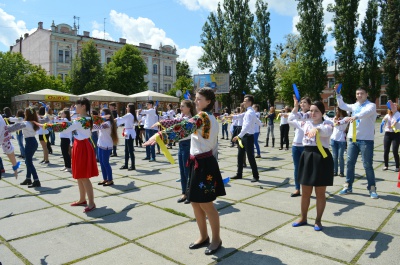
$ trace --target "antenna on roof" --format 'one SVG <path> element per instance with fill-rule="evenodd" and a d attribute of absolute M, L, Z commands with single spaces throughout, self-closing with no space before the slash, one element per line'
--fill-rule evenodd
<path fill-rule="evenodd" d="M 79 27 L 79 22 L 80 17 L 75 16 L 73 17 L 74 19 L 74 28 L 78 28 L 77 29 L 77 33 L 79 36 L 79 31 L 80 25 Z M 77 19 L 78 23 L 77 27 L 76 26 L 75 19 L 76 21 Z"/>
<path fill-rule="evenodd" d="M 104 18 L 104 39 L 106 39 L 105 34 L 106 36 L 105 26 L 106 22 L 106 18 Z"/>

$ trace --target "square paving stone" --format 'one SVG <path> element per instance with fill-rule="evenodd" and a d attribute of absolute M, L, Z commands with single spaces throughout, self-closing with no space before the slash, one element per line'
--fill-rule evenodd
<path fill-rule="evenodd" d="M 11 186 L 12 185 L 8 185 L 0 188 L 0 199 L 7 199 L 19 197 L 25 195 L 27 195 L 27 192 L 17 187 Z"/>
<path fill-rule="evenodd" d="M 0 220 L 0 235 L 7 240 L 25 236 L 32 234 L 41 232 L 55 228 L 68 225 L 69 223 L 81 221 L 82 220 L 59 209 L 53 207 L 51 208 L 45 209 L 17 215 L 6 218 Z"/>
<path fill-rule="evenodd" d="M 398 235 L 400 236 L 400 231 L 399 227 L 400 221 L 400 209 L 398 209 L 392 216 L 382 229 L 381 232 L 385 233 L 389 233 L 393 234 Z"/>
<path fill-rule="evenodd" d="M 256 236 L 259 236 L 275 228 L 283 223 L 288 221 L 293 218 L 293 216 L 261 208 L 255 206 L 239 203 L 223 209 L 220 212 L 220 222 L 221 226 L 236 230 Z"/>
<path fill-rule="evenodd" d="M 268 264 L 272 265 L 293 264 L 306 264 L 310 265 L 313 264 L 317 265 L 324 264 L 342 264 L 335 261 L 301 251 L 263 240 L 259 240 L 254 243 L 241 250 L 218 263 L 222 265 L 229 265 L 256 264 Z"/>
<path fill-rule="evenodd" d="M 400 247 L 400 237 L 396 236 L 389 235 L 384 233 L 379 233 L 377 237 L 373 241 L 361 256 L 357 263 L 362 265 L 367 264 L 398 264 L 400 259 L 400 255 L 399 251 Z"/>
<path fill-rule="evenodd" d="M 129 244 L 119 247 L 118 247 L 106 252 L 84 260 L 76 263 L 76 264 L 83 265 L 85 264 L 90 265 L 94 264 L 98 265 L 121 264 L 177 264 L 162 257 L 134 244 Z"/>
<path fill-rule="evenodd" d="M 181 193 L 180 189 L 176 189 L 154 184 L 155 185 L 151 185 L 140 188 L 139 192 L 124 193 L 119 196 L 123 197 L 137 201 L 146 203 L 160 200 L 168 198 L 174 196 L 178 197 Z"/>
<path fill-rule="evenodd" d="M 149 236 L 138 240 L 138 243 L 142 244 L 152 249 L 184 264 L 209 264 L 215 261 L 216 258 L 222 257 L 253 240 L 251 237 L 233 232 L 222 228 L 220 232 L 222 241 L 222 247 L 215 255 L 207 256 L 204 253 L 205 248 L 191 250 L 188 248 L 189 244 L 197 239 L 199 235 L 199 231 L 196 222 L 189 222 Z M 209 237 L 211 237 L 211 230 L 209 224 L 208 227 Z M 160 244 L 160 242 L 172 242 L 169 244 Z"/>
<path fill-rule="evenodd" d="M 399 190 L 399 188 L 397 186 L 397 177 L 396 175 L 396 179 L 394 178 L 396 181 L 387 181 L 380 179 L 376 178 L 376 186 L 378 194 L 379 196 L 380 194 L 380 192 L 387 192 L 385 193 L 398 192 Z M 353 184 L 353 188 L 364 190 L 368 195 L 367 184 L 367 180 L 364 178 L 363 178 Z"/>
<path fill-rule="evenodd" d="M 367 206 L 378 207 L 388 209 L 393 209 L 400 201 L 400 197 L 399 195 L 395 195 L 384 193 L 379 193 L 378 191 L 379 199 L 371 199 L 369 194 L 367 190 L 365 190 L 353 189 L 353 193 L 352 194 L 344 195 L 332 195 L 335 200 L 340 201 L 365 205 Z"/>
<path fill-rule="evenodd" d="M 180 174 L 175 174 L 168 172 L 161 170 L 163 169 L 155 168 L 155 166 L 151 169 L 141 169 L 137 167 L 136 171 L 131 171 L 134 172 L 130 174 L 129 177 L 131 177 L 135 179 L 138 179 L 143 181 L 155 183 L 180 178 Z"/>
<path fill-rule="evenodd" d="M 133 192 L 137 192 L 134 190 L 140 190 L 141 187 L 149 185 L 153 185 L 151 183 L 138 180 L 128 177 L 121 177 L 123 178 L 114 179 L 114 185 L 110 186 L 106 186 L 98 185 L 98 182 L 93 183 L 93 187 L 97 190 L 101 191 L 108 194 L 118 194 L 132 191 Z M 101 181 L 103 181 L 102 178 Z"/>
<path fill-rule="evenodd" d="M 25 263 L 20 259 L 9 249 L 4 245 L 2 244 L 0 244 L 0 254 L 1 252 L 0 259 L 0 263 L 4 264 L 4 265 L 8 264 L 19 265 L 19 264 L 23 265 Z"/>
<path fill-rule="evenodd" d="M 265 192 L 264 190 L 257 187 L 250 187 L 245 185 L 241 185 L 241 183 L 245 183 L 247 182 L 251 183 L 247 179 L 244 179 L 240 180 L 235 180 L 231 182 L 230 181 L 226 187 L 225 185 L 226 195 L 222 197 L 227 199 L 234 200 L 240 200 Z"/>
<path fill-rule="evenodd" d="M 101 251 L 121 244 L 126 241 L 91 224 L 85 224 L 81 223 L 81 224 L 68 227 L 29 237 L 14 241 L 13 240 L 10 244 L 15 248 L 26 258 L 33 264 L 43 264 L 44 261 L 47 264 L 59 264 L 69 262 Z"/>
<path fill-rule="evenodd" d="M 324 231 L 318 232 L 314 231 L 313 226 L 313 222 L 309 219 L 309 225 L 300 227 L 292 227 L 290 223 L 265 236 L 265 238 L 273 241 L 309 251 L 348 262 L 350 262 L 358 252 L 372 236 L 374 232 L 351 227 L 331 225 L 327 223 L 323 223 L 324 227 Z"/>
<path fill-rule="evenodd" d="M 34 196 L 27 196 L 21 195 L 23 196 L 4 200 L 0 200 L 0 218 L 7 216 L 9 216 L 19 214 L 25 212 L 32 211 L 45 208 L 53 206 L 39 199 Z"/>
<path fill-rule="evenodd" d="M 114 214 L 105 216 L 100 219 L 93 220 L 93 222 L 118 234 L 129 239 L 134 239 L 166 228 L 188 220 L 187 218 L 176 215 L 155 207 L 146 205 L 145 205 L 127 210 Z"/>

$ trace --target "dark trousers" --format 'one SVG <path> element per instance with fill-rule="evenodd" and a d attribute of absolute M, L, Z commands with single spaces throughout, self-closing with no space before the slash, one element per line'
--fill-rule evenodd
<path fill-rule="evenodd" d="M 46 144 L 47 148 L 49 153 L 52 153 L 52 149 L 50 139 L 50 133 L 46 134 L 47 143 Z"/>
<path fill-rule="evenodd" d="M 238 163 L 237 176 L 242 176 L 243 170 L 243 161 L 245 154 L 246 154 L 252 170 L 253 178 L 258 179 L 259 179 L 258 169 L 254 155 L 254 135 L 246 134 L 242 139 L 242 143 L 244 147 L 244 148 L 239 147 L 238 157 L 237 162 Z"/>
<path fill-rule="evenodd" d="M 25 146 L 25 154 L 26 174 L 26 179 L 31 179 L 31 175 L 33 176 L 33 180 L 39 180 L 38 175 L 35 168 L 32 160 L 33 156 L 36 151 L 38 147 L 38 143 L 35 137 L 27 137 L 29 138 L 25 138 L 26 145 Z"/>
<path fill-rule="evenodd" d="M 399 152 L 400 137 L 400 133 L 390 132 L 385 132 L 384 139 L 384 161 L 385 167 L 388 167 L 389 154 L 390 150 L 390 145 L 392 145 L 392 150 L 395 161 L 395 164 L 396 168 L 399 168 L 399 155 L 398 150 Z"/>
<path fill-rule="evenodd" d="M 136 135 L 135 142 L 136 146 L 140 145 L 141 147 L 143 142 L 141 135 L 140 134 L 140 128 L 141 127 L 137 126 L 135 128 Z"/>
<path fill-rule="evenodd" d="M 125 166 L 128 166 L 129 156 L 131 159 L 131 166 L 134 167 L 135 167 L 135 163 L 134 148 L 133 143 L 134 139 L 131 137 L 133 136 L 129 136 L 129 139 L 125 139 Z"/>
<path fill-rule="evenodd" d="M 50 136 L 49 135 L 51 145 L 55 145 L 55 140 L 56 138 L 54 130 L 50 130 L 49 132 Z"/>
<path fill-rule="evenodd" d="M 289 128 L 290 130 L 289 124 L 283 124 L 281 125 L 280 126 L 280 144 L 282 150 L 285 143 L 287 150 L 289 146 Z"/>
<path fill-rule="evenodd" d="M 186 166 L 187 163 L 190 155 L 190 147 L 191 141 L 190 139 L 188 140 L 184 140 L 179 142 L 178 159 L 180 171 L 182 194 L 186 194 L 188 186 L 187 187 L 189 180 L 190 167 Z"/>
<path fill-rule="evenodd" d="M 222 135 L 223 139 L 225 134 L 226 134 L 226 139 L 228 139 L 228 123 L 224 123 L 226 124 L 222 124 Z"/>
<path fill-rule="evenodd" d="M 68 138 L 60 138 L 61 140 L 61 149 L 64 162 L 64 166 L 67 168 L 71 168 L 71 158 L 69 153 L 70 143 L 70 139 Z"/>
<path fill-rule="evenodd" d="M 115 144 L 113 147 L 112 154 L 116 156 L 117 154 L 117 147 Z"/>
<path fill-rule="evenodd" d="M 151 146 L 146 146 L 146 158 L 155 159 L 155 145 L 149 145 Z M 145 129 L 145 133 L 146 141 L 148 141 L 157 131 L 158 130 L 149 129 Z"/>

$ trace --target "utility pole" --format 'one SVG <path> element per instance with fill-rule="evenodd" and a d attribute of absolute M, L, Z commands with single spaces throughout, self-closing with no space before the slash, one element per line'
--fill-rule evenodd
<path fill-rule="evenodd" d="M 106 36 L 105 26 L 106 22 L 106 18 L 104 18 L 104 39 L 106 39 L 105 34 Z"/>

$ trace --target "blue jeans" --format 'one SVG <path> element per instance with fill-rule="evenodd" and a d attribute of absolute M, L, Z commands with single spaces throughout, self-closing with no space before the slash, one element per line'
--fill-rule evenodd
<path fill-rule="evenodd" d="M 26 143 L 25 150 L 25 157 L 26 171 L 27 169 L 26 175 L 26 179 L 31 179 L 31 175 L 33 176 L 33 180 L 39 180 L 38 175 L 35 168 L 32 160 L 35 153 L 38 147 L 38 143 L 35 137 L 29 137 L 24 139 Z"/>
<path fill-rule="evenodd" d="M 50 140 L 51 145 L 55 145 L 55 141 L 56 137 L 54 130 L 50 130 L 49 132 L 50 134 L 50 138 L 49 136 Z"/>
<path fill-rule="evenodd" d="M 344 175 L 344 153 L 346 146 L 346 142 L 342 142 L 333 140 L 331 140 L 332 153 L 334 164 L 334 172 L 336 176 L 338 172 L 338 168 L 340 165 L 340 174 Z M 339 161 L 339 165 L 338 163 Z"/>
<path fill-rule="evenodd" d="M 112 150 L 112 148 L 107 150 L 100 148 L 98 148 L 98 158 L 100 163 L 103 179 L 103 180 L 107 181 L 111 181 L 113 180 L 112 173 L 112 169 L 109 162 L 110 157 Z"/>
<path fill-rule="evenodd" d="M 254 144 L 256 148 L 257 152 L 257 155 L 260 156 L 260 147 L 258 141 L 258 137 L 259 139 L 260 132 L 256 132 L 258 133 L 254 133 Z"/>
<path fill-rule="evenodd" d="M 224 124 L 222 124 L 222 136 L 224 139 L 224 135 L 226 134 L 226 139 L 228 139 L 228 128 L 227 130 L 228 126 L 228 123 Z M 225 132 L 225 134 L 223 133 Z"/>
<path fill-rule="evenodd" d="M 17 140 L 19 145 L 21 156 L 25 157 L 25 150 L 23 140 L 23 135 L 22 130 L 21 130 L 17 132 Z"/>
<path fill-rule="evenodd" d="M 298 170 L 300 157 L 303 151 L 304 151 L 304 147 L 302 146 L 292 146 L 292 156 L 294 164 L 294 172 L 295 188 L 296 190 L 300 190 L 300 184 L 298 178 Z"/>
<path fill-rule="evenodd" d="M 191 140 L 185 140 L 179 142 L 178 158 L 180 171 L 181 182 L 182 194 L 186 194 L 188 180 L 189 178 L 189 167 L 185 166 L 189 158 L 190 154 L 190 148 Z"/>
<path fill-rule="evenodd" d="M 146 158 L 155 159 L 155 145 L 149 145 L 151 146 L 146 146 Z M 158 130 L 149 129 L 145 129 L 145 133 L 146 141 L 148 141 L 157 131 Z"/>
<path fill-rule="evenodd" d="M 3 162 L 1 156 L 0 158 L 0 170 L 3 170 L 4 168 Z"/>
<path fill-rule="evenodd" d="M 90 144 L 94 144 L 94 147 L 95 155 L 98 161 L 99 159 L 98 150 L 99 148 L 97 147 L 98 137 L 98 131 L 92 131 L 92 135 L 91 136 L 93 143 Z"/>
<path fill-rule="evenodd" d="M 347 170 L 346 181 L 350 190 L 354 181 L 355 173 L 355 166 L 359 153 L 361 152 L 362 159 L 364 168 L 366 172 L 366 176 L 368 184 L 367 189 L 369 190 L 371 186 L 375 186 L 375 176 L 373 168 L 373 158 L 374 140 L 357 140 L 353 144 L 351 137 L 348 142 L 347 157 Z"/>

